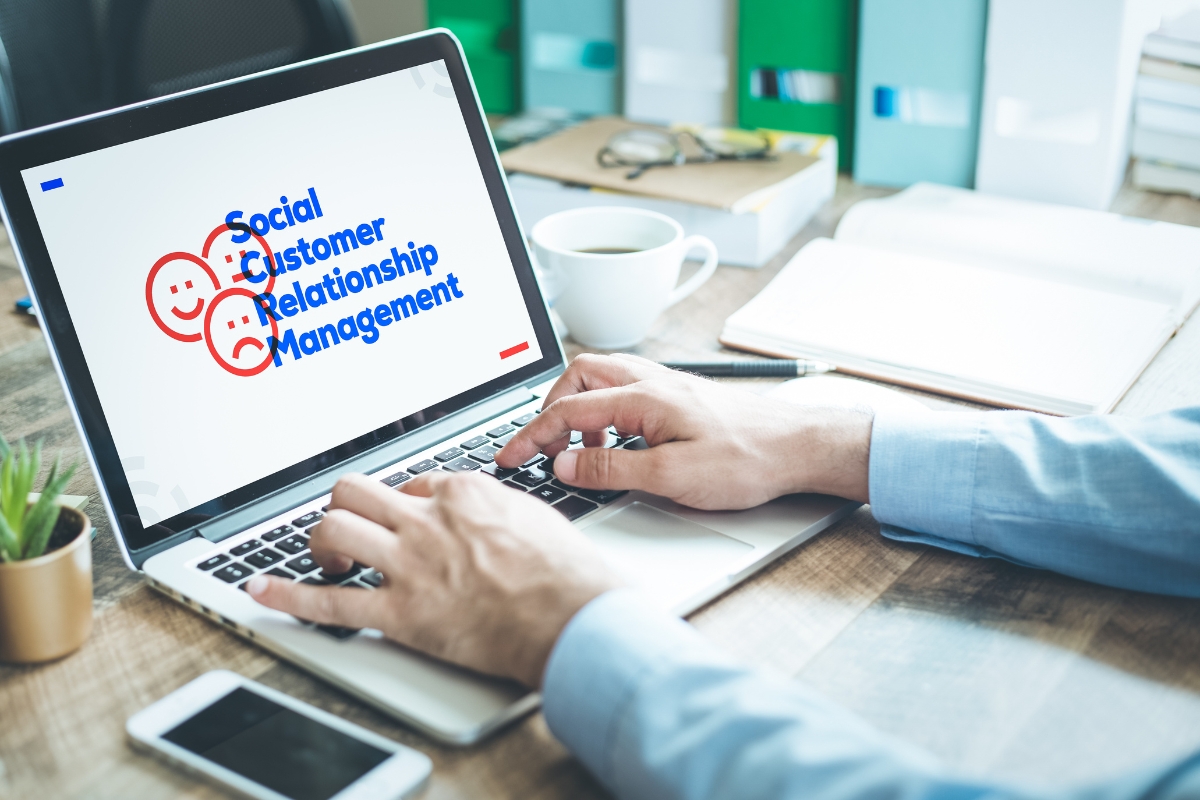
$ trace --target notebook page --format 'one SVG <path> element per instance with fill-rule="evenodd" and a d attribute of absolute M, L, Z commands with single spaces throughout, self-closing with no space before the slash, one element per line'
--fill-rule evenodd
<path fill-rule="evenodd" d="M 889 198 L 859 202 L 846 213 L 836 232 L 836 239 L 889 251 L 907 253 L 1118 292 L 1175 306 L 1175 324 L 1180 324 L 1200 301 L 1200 228 L 1119 216 L 1115 214 L 985 195 L 966 190 L 921 183 Z"/>
<path fill-rule="evenodd" d="M 1137 376 L 1173 331 L 1167 304 L 971 266 L 875 250 L 819 238 L 805 247 L 757 297 L 728 319 L 724 339 L 774 343 L 778 350 L 826 358 L 839 366 L 866 369 L 871 363 L 906 367 L 922 374 L 921 382 L 959 394 L 964 385 L 994 387 L 1005 392 L 985 392 L 994 402 L 1039 405 L 1031 401 L 1013 401 L 1013 393 L 1066 400 L 1071 406 L 1040 405 L 1050 411 L 1067 407 L 1108 408 Z"/>

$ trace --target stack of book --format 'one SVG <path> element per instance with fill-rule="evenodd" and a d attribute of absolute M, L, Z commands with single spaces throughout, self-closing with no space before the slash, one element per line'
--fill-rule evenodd
<path fill-rule="evenodd" d="M 1143 51 L 1136 92 L 1135 120 L 1132 151 L 1134 156 L 1133 181 L 1138 188 L 1200 196 L 1200 9 L 1172 21 L 1147 37 Z"/>

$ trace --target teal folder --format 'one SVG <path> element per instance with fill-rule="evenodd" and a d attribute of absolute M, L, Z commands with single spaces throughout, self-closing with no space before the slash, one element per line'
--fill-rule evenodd
<path fill-rule="evenodd" d="M 619 93 L 619 69 L 618 0 L 521 0 L 521 81 L 525 109 L 554 108 L 585 114 L 612 114 L 620 112 Z"/>
<path fill-rule="evenodd" d="M 859 183 L 903 187 L 922 181 L 969 188 L 973 186 L 978 138 L 988 0 L 861 0 L 857 84 L 854 178 Z"/>

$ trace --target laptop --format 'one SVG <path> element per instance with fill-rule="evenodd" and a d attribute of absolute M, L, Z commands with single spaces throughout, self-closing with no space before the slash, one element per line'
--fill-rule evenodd
<path fill-rule="evenodd" d="M 4 216 L 98 485 L 108 522 L 128 565 L 165 595 L 440 741 L 469 744 L 537 707 L 538 696 L 524 687 L 441 663 L 386 641 L 378 631 L 317 626 L 258 605 L 242 588 L 254 573 L 375 590 L 387 577 L 364 565 L 337 576 L 323 573 L 306 546 L 340 474 L 361 471 L 394 488 L 429 470 L 482 472 L 555 508 L 590 536 L 617 570 L 676 614 L 694 610 L 853 510 L 856 504 L 822 496 L 791 496 L 741 513 L 698 512 L 643 493 L 580 491 L 559 482 L 534 459 L 517 470 L 499 469 L 493 455 L 540 410 L 541 398 L 565 365 L 461 47 L 449 31 L 435 30 L 0 139 L 0 193 Z M 645 441 L 609 433 L 608 447 L 645 448 Z"/>

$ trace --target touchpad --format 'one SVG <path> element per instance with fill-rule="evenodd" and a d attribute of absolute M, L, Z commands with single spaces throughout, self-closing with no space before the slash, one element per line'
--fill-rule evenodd
<path fill-rule="evenodd" d="M 616 513 L 584 529 L 584 533 L 596 543 L 611 566 L 631 584 L 660 602 L 665 608 L 673 608 L 731 572 L 752 547 L 696 523 L 640 502 L 635 502 Z"/>

